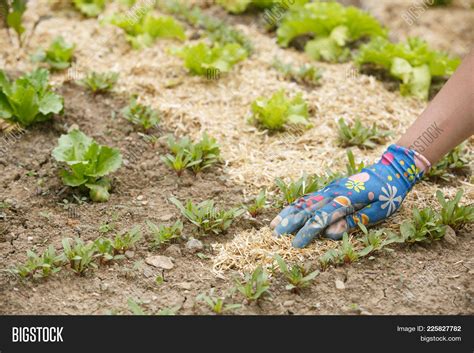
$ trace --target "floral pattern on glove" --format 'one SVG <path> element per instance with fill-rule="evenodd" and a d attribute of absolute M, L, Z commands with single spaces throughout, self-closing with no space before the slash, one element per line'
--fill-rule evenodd
<path fill-rule="evenodd" d="M 294 247 L 304 247 L 316 237 L 324 236 L 336 240 L 341 239 L 344 233 L 356 227 L 357 223 L 361 222 L 366 225 L 377 223 L 394 214 L 400 207 L 407 194 L 422 176 L 423 170 L 430 166 L 425 158 L 414 151 L 401 146 L 391 145 L 383 155 L 378 163 L 363 169 L 360 173 L 334 181 L 322 190 L 304 196 L 282 210 L 278 216 L 271 222 L 277 236 L 296 233 L 293 243 Z"/>

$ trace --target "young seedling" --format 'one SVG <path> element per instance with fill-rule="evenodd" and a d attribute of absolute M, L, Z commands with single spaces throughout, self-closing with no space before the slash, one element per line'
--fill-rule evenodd
<path fill-rule="evenodd" d="M 49 65 L 50 68 L 54 70 L 63 70 L 71 66 L 73 58 L 75 48 L 75 44 L 66 43 L 63 37 L 59 36 L 60 37 L 55 38 L 47 50 L 40 49 L 33 57 L 33 61 L 38 62 L 43 62 Z"/>
<path fill-rule="evenodd" d="M 327 269 L 331 264 L 336 266 L 339 262 L 339 252 L 335 249 L 331 249 L 326 252 L 326 253 L 321 256 L 320 255 L 319 262 L 322 270 L 323 270 Z"/>
<path fill-rule="evenodd" d="M 267 273 L 262 266 L 258 266 L 251 274 L 246 274 L 243 282 L 237 279 L 235 280 L 238 291 L 249 301 L 257 301 L 264 295 L 269 293 L 270 284 Z"/>
<path fill-rule="evenodd" d="M 340 261 L 341 259 L 342 263 L 350 263 L 354 262 L 358 260 L 359 256 L 358 252 L 355 249 L 347 233 L 344 233 L 341 246 L 339 250 Z"/>
<path fill-rule="evenodd" d="M 463 194 L 463 190 L 461 188 L 457 193 L 454 199 L 446 201 L 445 197 L 439 189 L 436 193 L 437 198 L 442 208 L 440 212 L 441 222 L 443 224 L 449 226 L 455 230 L 460 228 L 464 225 L 468 223 L 474 222 L 474 205 L 463 206 L 459 205 L 461 199 Z"/>
<path fill-rule="evenodd" d="M 110 92 L 117 82 L 119 77 L 119 73 L 113 72 L 98 73 L 93 71 L 87 74 L 85 78 L 79 81 L 80 84 L 90 89 L 94 94 Z"/>
<path fill-rule="evenodd" d="M 282 62 L 278 59 L 274 59 L 273 67 L 283 75 L 284 79 L 293 81 L 297 83 L 302 84 L 312 87 L 320 85 L 320 80 L 322 76 L 320 70 L 314 66 L 310 65 L 303 65 L 297 68 L 294 67 L 290 64 L 286 64 Z"/>
<path fill-rule="evenodd" d="M 429 242 L 440 239 L 445 235 L 446 227 L 442 222 L 439 214 L 438 214 L 430 208 L 425 208 L 420 211 L 415 207 L 413 210 L 413 215 L 411 220 L 406 220 L 401 224 L 400 229 L 401 234 L 404 240 L 409 243 L 420 242 Z"/>
<path fill-rule="evenodd" d="M 387 251 L 391 251 L 391 249 L 385 247 L 393 243 L 402 242 L 404 241 L 403 238 L 398 237 L 395 233 L 382 229 L 376 230 L 368 230 L 363 223 L 359 222 L 358 225 L 364 234 L 364 235 L 361 239 L 365 246 L 362 250 L 358 251 L 358 258 L 364 257 L 376 251 L 379 251 L 383 249 Z"/>
<path fill-rule="evenodd" d="M 365 166 L 365 163 L 362 161 L 356 165 L 354 156 L 351 150 L 349 148 L 346 152 L 347 155 L 348 163 L 346 163 L 347 176 L 349 176 L 360 173 Z"/>
<path fill-rule="evenodd" d="M 162 225 L 158 226 L 151 222 L 152 221 L 147 220 L 146 222 L 149 229 L 151 233 L 153 238 L 152 243 L 152 248 L 158 248 L 162 245 L 172 240 L 180 237 L 183 229 L 183 223 L 179 220 L 175 222 L 172 226 L 166 226 Z"/>
<path fill-rule="evenodd" d="M 27 251 L 27 258 L 26 262 L 22 265 L 12 268 L 10 272 L 23 278 L 46 278 L 53 274 L 58 272 L 61 268 L 62 262 L 62 255 L 57 255 L 54 248 L 51 244 L 46 251 L 40 256 L 34 252 L 30 250 Z"/>
<path fill-rule="evenodd" d="M 203 293 L 197 296 L 195 300 L 206 303 L 209 307 L 214 313 L 219 315 L 239 308 L 242 306 L 239 304 L 226 304 L 227 298 L 226 296 L 222 297 L 218 297 L 214 295 L 214 287 L 210 291 L 209 296 Z"/>
<path fill-rule="evenodd" d="M 61 176 L 64 184 L 73 187 L 81 187 L 89 189 L 89 195 L 92 200 L 96 202 L 107 202 L 110 196 L 109 192 L 111 188 L 110 180 L 106 176 L 121 167 L 122 159 L 120 152 L 116 149 L 106 146 L 100 145 L 94 140 L 78 130 L 73 130 L 66 135 L 63 135 L 59 138 L 57 147 L 53 150 L 52 155 L 56 161 L 65 163 L 69 168 L 61 171 Z"/>
<path fill-rule="evenodd" d="M 352 126 L 347 125 L 344 119 L 340 118 L 338 121 L 338 133 L 339 135 L 338 140 L 339 144 L 343 147 L 352 146 L 356 146 L 368 148 L 372 149 L 376 147 L 376 145 L 384 142 L 388 136 L 390 136 L 392 133 L 388 131 L 383 131 L 378 129 L 375 123 L 369 128 L 364 126 L 360 119 L 356 119 Z"/>
<path fill-rule="evenodd" d="M 274 181 L 281 194 L 280 198 L 277 202 L 278 206 L 282 206 L 286 204 L 290 204 L 299 198 L 306 194 L 314 192 L 324 187 L 330 183 L 334 180 L 339 178 L 342 176 L 337 173 L 331 173 L 321 176 L 315 174 L 309 176 L 305 174 L 300 178 L 298 180 L 285 183 L 282 179 L 278 178 Z"/>
<path fill-rule="evenodd" d="M 188 168 L 192 169 L 195 174 L 207 169 L 221 161 L 220 152 L 220 148 L 217 142 L 214 138 L 210 138 L 205 132 L 202 138 L 198 143 L 193 143 L 190 139 L 186 137 L 176 140 L 171 136 L 168 137 L 168 147 L 171 153 L 161 158 L 165 164 L 176 171 L 177 175 L 181 176 L 184 170 Z"/>
<path fill-rule="evenodd" d="M 59 114 L 63 112 L 63 97 L 54 93 L 49 83 L 49 72 L 45 69 L 38 69 L 23 76 L 14 81 L 10 81 L 6 74 L 0 69 L 0 119 L 4 119 L 10 123 L 17 123 L 23 127 L 26 127 L 35 123 L 49 120 L 53 114 Z"/>
<path fill-rule="evenodd" d="M 88 270 L 97 268 L 97 266 L 94 262 L 96 256 L 95 249 L 96 251 L 95 244 L 91 242 L 92 243 L 85 244 L 80 238 L 76 238 L 71 245 L 71 239 L 67 238 L 62 240 L 63 250 L 64 250 L 63 259 L 70 264 L 71 269 L 75 272 L 80 275 L 84 275 Z"/>
<path fill-rule="evenodd" d="M 130 230 L 116 235 L 112 241 L 112 245 L 114 254 L 122 254 L 126 251 L 134 246 L 141 238 L 141 231 L 139 226 L 135 226 Z"/>
<path fill-rule="evenodd" d="M 131 98 L 129 105 L 125 107 L 122 111 L 124 118 L 133 124 L 141 127 L 145 131 L 156 127 L 159 123 L 160 119 L 158 111 L 154 110 L 150 107 L 139 103 L 136 96 Z"/>
<path fill-rule="evenodd" d="M 262 189 L 254 200 L 250 205 L 246 206 L 246 208 L 250 215 L 255 218 L 258 215 L 266 208 L 269 207 L 266 205 L 267 197 L 266 190 Z"/>
<path fill-rule="evenodd" d="M 298 292 L 302 289 L 310 285 L 310 284 L 319 273 L 319 271 L 308 272 L 308 269 L 296 264 L 290 267 L 286 263 L 277 253 L 274 257 L 281 271 L 289 283 L 285 288 L 290 291 Z"/>
<path fill-rule="evenodd" d="M 188 219 L 192 223 L 201 231 L 204 233 L 210 233 L 219 234 L 225 232 L 230 226 L 235 218 L 243 214 L 246 210 L 239 208 L 234 208 L 227 210 L 219 210 L 214 205 L 214 201 L 208 200 L 202 202 L 198 204 L 194 204 L 190 199 L 184 206 L 180 201 L 173 197 L 169 200 L 181 211 L 182 215 Z"/>
<path fill-rule="evenodd" d="M 184 151 L 179 151 L 176 155 L 168 154 L 165 156 L 161 156 L 162 161 L 170 168 L 174 170 L 179 178 L 183 173 L 186 169 L 191 167 L 195 164 L 202 162 L 200 160 L 192 161 L 192 157 Z"/>
<path fill-rule="evenodd" d="M 308 119 L 309 113 L 307 104 L 300 93 L 293 98 L 287 98 L 284 90 L 280 90 L 275 93 L 268 99 L 261 97 L 254 101 L 251 106 L 252 116 L 250 119 L 250 123 L 256 124 L 271 131 L 280 131 L 290 126 L 299 126 L 309 128 L 311 125 Z"/>
<path fill-rule="evenodd" d="M 428 173 L 425 174 L 424 177 L 429 179 L 436 180 L 440 179 L 445 181 L 449 181 L 454 178 L 456 173 L 462 172 L 469 169 L 469 156 L 465 149 L 465 145 L 461 144 L 456 147 L 442 158 L 441 160 L 429 169 Z"/>
<path fill-rule="evenodd" d="M 105 264 L 115 260 L 119 260 L 125 258 L 123 255 L 116 255 L 115 249 L 114 249 L 112 240 L 106 238 L 100 237 L 94 241 L 95 249 L 98 257 L 101 264 Z"/>

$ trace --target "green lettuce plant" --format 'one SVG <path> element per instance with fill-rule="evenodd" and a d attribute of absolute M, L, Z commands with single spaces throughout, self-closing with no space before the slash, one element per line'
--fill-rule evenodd
<path fill-rule="evenodd" d="M 149 10 L 135 13 L 135 19 L 125 14 L 115 14 L 105 20 L 105 22 L 120 28 L 126 33 L 126 38 L 130 43 L 134 49 L 140 49 L 151 46 L 157 39 L 161 38 L 176 39 L 182 41 L 186 39 L 185 31 L 182 25 L 171 16 L 164 16 L 156 17 Z"/>
<path fill-rule="evenodd" d="M 316 60 L 335 62 L 347 61 L 350 54 L 349 45 L 368 37 L 386 36 L 386 31 L 374 17 L 367 13 L 352 6 L 346 7 L 336 2 L 319 2 L 308 3 L 303 6 L 296 7 L 285 15 L 277 30 L 278 43 L 285 48 L 294 40 L 300 37 L 308 35 L 314 37 L 305 44 L 305 52 L 311 57 Z"/>
<path fill-rule="evenodd" d="M 223 73 L 230 71 L 234 65 L 243 60 L 247 57 L 247 51 L 240 45 L 236 43 L 230 43 L 222 45 L 216 43 L 212 46 L 202 42 L 195 45 L 185 46 L 184 48 L 173 51 L 177 56 L 183 59 L 185 67 L 194 75 L 206 76 L 210 70 L 218 70 Z"/>
<path fill-rule="evenodd" d="M 309 120 L 308 122 L 309 113 L 307 104 L 303 98 L 301 93 L 292 98 L 288 98 L 284 90 L 279 90 L 267 99 L 263 97 L 258 98 L 251 104 L 252 116 L 249 121 L 267 129 L 275 131 L 283 130 L 287 127 L 296 125 L 306 127 L 311 127 Z"/>
<path fill-rule="evenodd" d="M 122 165 L 122 158 L 120 152 L 116 149 L 106 146 L 100 145 L 91 138 L 87 136 L 79 130 L 73 130 L 66 135 L 63 135 L 59 138 L 57 147 L 53 150 L 52 155 L 56 161 L 65 163 L 68 168 L 61 171 L 61 176 L 64 184 L 73 187 L 84 187 L 88 188 L 90 197 L 93 201 L 100 202 L 104 202 L 108 200 L 110 196 L 109 191 L 111 187 L 110 181 L 106 176 L 115 171 Z"/>
<path fill-rule="evenodd" d="M 460 63 L 460 59 L 450 57 L 444 53 L 430 49 L 426 42 L 418 38 L 410 38 L 405 42 L 393 43 L 384 38 L 373 38 L 369 43 L 362 45 L 355 59 L 359 67 L 363 67 L 363 65 L 371 65 L 389 72 L 391 76 L 401 81 L 400 88 L 401 95 L 408 95 L 424 100 L 428 99 L 431 83 L 433 77 L 446 77 L 452 75 Z"/>
<path fill-rule="evenodd" d="M 63 109 L 63 98 L 52 91 L 49 82 L 49 72 L 45 69 L 38 69 L 23 76 L 14 81 L 10 81 L 5 72 L 0 70 L 0 118 L 14 123 L 18 123 L 25 127 L 35 123 L 44 121 L 50 119 L 52 115 L 62 113 Z"/>

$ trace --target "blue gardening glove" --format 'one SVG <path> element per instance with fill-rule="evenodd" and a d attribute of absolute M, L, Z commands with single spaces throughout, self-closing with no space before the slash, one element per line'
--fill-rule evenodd
<path fill-rule="evenodd" d="M 425 157 L 414 151 L 397 145 L 390 145 L 379 162 L 364 169 L 359 173 L 349 177 L 340 179 L 333 182 L 320 191 L 309 194 L 299 199 L 281 211 L 271 224 L 277 236 L 296 233 L 292 243 L 294 247 L 300 248 L 304 247 L 314 239 L 323 236 L 336 240 L 341 239 L 344 233 L 354 229 L 357 223 L 361 222 L 365 225 L 372 225 L 389 217 L 399 209 L 402 202 L 417 181 L 421 179 L 423 172 L 429 168 L 430 164 Z"/>

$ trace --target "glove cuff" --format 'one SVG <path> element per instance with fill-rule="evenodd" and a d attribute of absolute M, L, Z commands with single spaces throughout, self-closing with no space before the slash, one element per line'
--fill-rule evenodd
<path fill-rule="evenodd" d="M 396 177 L 405 181 L 409 189 L 417 182 L 421 179 L 425 171 L 429 169 L 430 163 L 424 156 L 413 150 L 399 145 L 392 144 L 382 156 L 380 163 L 392 167 L 395 171 Z"/>

